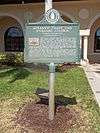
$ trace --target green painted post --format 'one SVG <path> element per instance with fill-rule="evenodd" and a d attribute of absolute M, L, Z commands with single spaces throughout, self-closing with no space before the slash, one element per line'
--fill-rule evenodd
<path fill-rule="evenodd" d="M 55 103 L 54 96 L 55 98 L 54 93 L 54 89 L 55 75 L 55 64 L 54 63 L 50 63 L 49 70 L 50 75 L 49 76 L 49 120 L 53 120 L 54 118 L 55 104 Z"/>

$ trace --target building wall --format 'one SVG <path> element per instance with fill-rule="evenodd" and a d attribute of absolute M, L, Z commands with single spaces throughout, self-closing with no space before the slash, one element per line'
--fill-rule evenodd
<path fill-rule="evenodd" d="M 100 1 L 98 0 L 89 0 L 85 1 L 79 1 L 75 2 L 75 1 L 53 3 L 53 8 L 57 9 L 61 14 L 65 16 L 70 18 L 73 21 L 79 21 L 81 30 L 91 28 L 91 35 L 89 41 L 89 45 L 88 49 L 89 53 L 89 58 L 91 58 L 90 56 L 94 54 L 93 47 L 93 35 L 95 31 L 95 28 L 91 25 L 95 22 L 93 20 L 96 16 L 100 17 Z M 29 4 L 11 5 L 0 5 L 0 35 L 0 51 L 4 51 L 4 42 L 3 38 L 5 30 L 10 26 L 11 26 L 15 25 L 19 23 L 23 29 L 24 31 L 24 26 L 25 22 L 29 19 L 33 21 L 34 22 L 38 21 L 44 13 L 45 11 L 45 7 L 43 3 L 40 3 L 36 4 Z M 97 22 L 97 26 L 100 25 L 100 22 Z M 4 19 L 1 17 L 5 16 L 5 18 Z M 15 19 L 11 19 L 11 17 L 13 18 Z"/>
<path fill-rule="evenodd" d="M 18 22 L 14 19 L 10 17 L 2 17 L 0 20 L 0 51 L 4 52 L 5 51 L 4 42 L 4 37 L 5 33 L 9 27 L 13 27 L 20 26 Z"/>
<path fill-rule="evenodd" d="M 91 30 L 89 38 L 88 52 L 88 58 L 91 63 L 95 63 L 96 62 L 100 63 L 100 53 L 98 53 L 94 52 L 94 42 L 95 34 L 96 30 L 100 27 L 100 18 L 96 20 L 93 24 L 91 28 Z"/>

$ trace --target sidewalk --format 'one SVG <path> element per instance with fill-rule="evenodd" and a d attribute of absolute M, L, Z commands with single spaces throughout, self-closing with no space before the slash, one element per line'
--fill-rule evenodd
<path fill-rule="evenodd" d="M 83 67 L 85 71 L 87 77 L 91 87 L 96 99 L 98 104 L 99 104 L 99 108 L 100 106 L 100 64 L 94 64 L 90 65 L 90 64 L 85 67 Z"/>

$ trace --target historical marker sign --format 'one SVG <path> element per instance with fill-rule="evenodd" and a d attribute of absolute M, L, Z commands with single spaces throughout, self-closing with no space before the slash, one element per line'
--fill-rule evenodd
<path fill-rule="evenodd" d="M 52 9 L 48 11 L 40 22 L 34 23 L 30 23 L 26 24 L 25 31 L 25 47 L 24 58 L 25 62 L 31 63 L 34 62 L 40 63 L 44 63 L 49 64 L 47 63 L 54 62 L 55 64 L 59 63 L 70 62 L 79 62 L 80 60 L 80 45 L 79 40 L 80 42 L 79 35 L 79 24 L 77 23 L 70 23 L 63 21 L 58 12 L 58 11 Z"/>
<path fill-rule="evenodd" d="M 49 119 L 52 120 L 54 119 L 54 112 L 55 108 L 54 96 L 54 89 L 55 71 L 55 64 L 67 62 L 79 62 L 80 60 L 80 45 L 79 40 L 80 42 L 79 35 L 79 24 L 77 23 L 68 23 L 62 20 L 62 19 L 59 14 L 59 12 L 53 9 L 50 9 L 45 15 L 41 21 L 36 23 L 27 23 L 25 29 L 25 46 L 24 57 L 24 61 L 29 63 L 33 63 L 33 62 L 50 64 L 49 70 L 50 74 L 49 79 Z"/>

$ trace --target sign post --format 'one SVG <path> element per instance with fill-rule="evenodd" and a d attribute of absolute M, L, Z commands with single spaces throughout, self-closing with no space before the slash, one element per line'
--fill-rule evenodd
<path fill-rule="evenodd" d="M 49 119 L 52 120 L 54 119 L 54 115 L 55 111 L 54 113 L 55 109 L 55 102 L 54 93 L 54 89 L 55 75 L 55 64 L 54 63 L 50 63 L 49 68 L 49 74 L 50 72 L 49 77 Z"/>
<path fill-rule="evenodd" d="M 45 13 L 50 9 L 52 8 L 52 0 L 45 0 Z"/>

